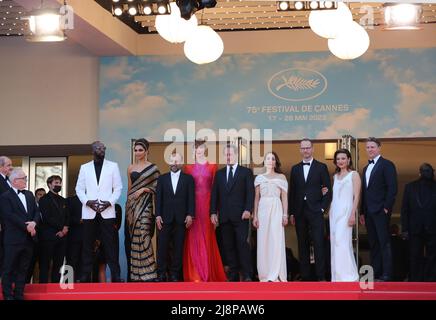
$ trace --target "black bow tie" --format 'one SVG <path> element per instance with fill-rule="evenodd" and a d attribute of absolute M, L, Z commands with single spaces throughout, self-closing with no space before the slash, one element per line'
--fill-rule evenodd
<path fill-rule="evenodd" d="M 368 160 L 368 164 L 375 164 L 374 160 Z"/>
<path fill-rule="evenodd" d="M 17 190 L 17 191 L 18 196 L 21 192 L 24 196 L 25 193 L 24 190 Z"/>
<path fill-rule="evenodd" d="M 304 167 L 305 164 L 306 165 L 310 166 L 310 162 L 304 162 L 302 163 Z"/>

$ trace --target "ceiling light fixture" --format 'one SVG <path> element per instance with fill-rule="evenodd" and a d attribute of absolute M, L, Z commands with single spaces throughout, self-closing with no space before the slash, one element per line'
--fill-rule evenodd
<path fill-rule="evenodd" d="M 383 29 L 388 30 L 416 30 L 420 29 L 419 24 L 422 13 L 422 9 L 421 5 L 417 4 L 406 4 L 408 3 L 395 4 L 389 3 L 391 4 L 384 4 L 384 16 L 386 27 Z"/>
<path fill-rule="evenodd" d="M 321 10 L 325 10 L 336 9 L 338 5 L 338 2 L 330 1 L 277 1 L 277 11 L 304 11 Z"/>
<path fill-rule="evenodd" d="M 43 0 L 41 0 L 41 7 L 38 9 L 32 11 L 28 17 L 23 18 L 29 20 L 29 25 L 31 32 L 31 36 L 27 40 L 31 42 L 54 42 L 63 41 L 67 39 L 64 33 L 62 21 L 64 17 L 61 13 L 61 8 L 45 8 Z M 66 2 L 64 2 L 64 6 L 66 6 Z"/>

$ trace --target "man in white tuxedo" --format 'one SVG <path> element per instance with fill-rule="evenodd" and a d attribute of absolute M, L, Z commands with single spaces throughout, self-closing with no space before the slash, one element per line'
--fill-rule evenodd
<path fill-rule="evenodd" d="M 119 249 L 116 221 L 115 204 L 120 196 L 122 188 L 122 183 L 119 168 L 117 163 L 105 159 L 106 146 L 101 142 L 96 140 L 92 145 L 94 160 L 82 165 L 79 174 L 76 187 L 76 192 L 82 204 L 83 235 L 82 266 L 80 282 L 90 282 L 91 276 L 94 253 L 94 245 L 98 235 L 103 246 L 105 258 L 111 272 L 112 282 L 120 282 Z"/>

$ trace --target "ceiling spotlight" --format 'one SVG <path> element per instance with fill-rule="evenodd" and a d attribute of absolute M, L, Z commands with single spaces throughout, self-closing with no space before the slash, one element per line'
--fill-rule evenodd
<path fill-rule="evenodd" d="M 330 10 L 338 8 L 338 2 L 331 1 L 277 1 L 277 11 L 313 11 Z"/>
<path fill-rule="evenodd" d="M 150 15 L 152 14 L 152 10 L 151 5 L 144 5 L 143 9 L 143 13 L 146 15 Z"/>
<path fill-rule="evenodd" d="M 301 1 L 296 1 L 294 4 L 294 8 L 297 10 L 302 10 L 304 7 L 304 3 Z"/>
<path fill-rule="evenodd" d="M 136 7 L 136 6 L 131 5 L 130 7 L 129 5 L 128 13 L 133 16 L 137 14 L 138 12 L 137 8 Z"/>
<path fill-rule="evenodd" d="M 290 6 L 289 7 L 289 2 L 287 1 L 281 1 L 277 2 L 278 6 L 277 7 L 278 11 L 286 11 L 288 10 Z"/>
<path fill-rule="evenodd" d="M 310 7 L 313 11 L 314 10 L 318 9 L 319 4 L 318 1 L 311 1 L 310 3 Z"/>
<path fill-rule="evenodd" d="M 160 5 L 158 8 L 158 13 L 161 14 L 165 14 L 167 11 L 166 7 L 164 5 Z"/>
<path fill-rule="evenodd" d="M 61 23 L 61 15 L 57 9 L 45 9 L 41 8 L 32 12 L 28 18 L 29 22 L 29 26 L 32 33 L 31 37 L 26 40 L 36 42 L 45 42 L 64 41 L 66 38 L 63 31 Z"/>
<path fill-rule="evenodd" d="M 113 0 L 114 3 L 118 3 L 120 1 L 118 0 Z"/>
<path fill-rule="evenodd" d="M 115 7 L 113 11 L 114 15 L 119 16 L 121 16 L 123 12 L 123 11 L 121 7 Z"/>
<path fill-rule="evenodd" d="M 420 28 L 418 26 L 422 12 L 422 7 L 418 4 L 407 4 L 404 3 L 400 4 L 384 4 L 384 16 L 386 25 L 385 30 L 416 30 Z"/>
<path fill-rule="evenodd" d="M 168 3 L 159 3 L 158 6 L 158 13 L 162 15 L 162 14 L 166 14 L 169 13 L 169 8 L 167 7 L 169 7 Z"/>
<path fill-rule="evenodd" d="M 333 8 L 333 2 L 331 1 L 325 1 L 322 3 L 324 6 L 324 8 L 329 9 Z"/>

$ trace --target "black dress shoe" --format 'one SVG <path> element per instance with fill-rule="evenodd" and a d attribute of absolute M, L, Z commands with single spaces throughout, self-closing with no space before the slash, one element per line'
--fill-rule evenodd
<path fill-rule="evenodd" d="M 240 280 L 239 275 L 240 274 L 236 273 L 229 272 L 227 276 L 227 281 L 232 282 L 238 282 Z"/>
<path fill-rule="evenodd" d="M 172 282 L 178 282 L 179 281 L 178 277 L 173 275 L 174 276 L 170 276 L 169 281 Z"/>
<path fill-rule="evenodd" d="M 328 281 L 324 278 L 318 278 L 317 281 L 320 282 L 325 282 Z"/>
<path fill-rule="evenodd" d="M 387 282 L 391 281 L 391 278 L 387 276 L 383 276 L 381 277 L 377 278 L 376 277 L 375 282 Z"/>
<path fill-rule="evenodd" d="M 244 274 L 246 275 L 243 275 L 242 280 L 244 282 L 250 282 L 252 281 L 252 277 L 248 274 Z"/>
<path fill-rule="evenodd" d="M 77 281 L 80 283 L 87 283 L 91 282 L 90 279 L 90 277 L 88 276 L 81 276 L 79 280 Z"/>

